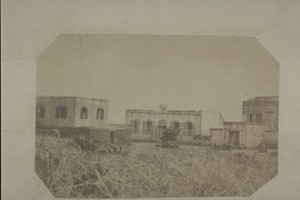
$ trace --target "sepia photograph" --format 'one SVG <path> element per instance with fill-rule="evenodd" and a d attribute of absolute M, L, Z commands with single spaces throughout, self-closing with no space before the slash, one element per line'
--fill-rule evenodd
<path fill-rule="evenodd" d="M 1 200 L 109 199 L 186 200 L 190 199 L 213 200 L 233 199 L 240 200 L 298 200 L 300 181 L 300 78 L 300 22 L 300 0 L 224 0 L 220 1 L 202 0 L 91 0 L 87 1 L 79 0 L 1 0 Z"/>
<path fill-rule="evenodd" d="M 278 171 L 279 62 L 253 37 L 230 36 L 132 35 L 110 34 L 62 34 L 37 58 L 35 172 L 55 198 L 136 198 L 250 196 L 276 176 Z"/>

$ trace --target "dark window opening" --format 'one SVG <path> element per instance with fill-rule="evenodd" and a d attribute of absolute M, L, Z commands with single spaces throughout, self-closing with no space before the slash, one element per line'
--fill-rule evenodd
<path fill-rule="evenodd" d="M 138 120 L 134 120 L 136 121 L 133 121 L 134 130 L 134 134 L 138 134 L 139 125 L 139 121 Z"/>
<path fill-rule="evenodd" d="M 152 121 L 148 120 L 147 122 L 146 120 L 146 134 L 150 134 L 152 129 Z"/>
<path fill-rule="evenodd" d="M 111 144 L 114 144 L 114 132 L 112 130 L 110 133 L 110 140 Z"/>
<path fill-rule="evenodd" d="M 152 121 L 147 121 L 147 131 L 151 129 L 152 127 Z"/>
<path fill-rule="evenodd" d="M 158 123 L 158 137 L 161 137 L 163 132 L 167 129 L 167 122 L 164 120 L 159 120 Z"/>
<path fill-rule="evenodd" d="M 67 107 L 63 106 L 59 106 L 61 107 L 57 107 L 56 110 L 56 118 L 67 118 Z"/>
<path fill-rule="evenodd" d="M 187 135 L 190 136 L 192 135 L 193 128 L 193 124 L 191 122 L 187 122 Z"/>
<path fill-rule="evenodd" d="M 179 129 L 179 122 L 173 122 L 173 128 L 175 129 Z"/>
<path fill-rule="evenodd" d="M 240 135 L 239 137 L 239 132 L 235 131 L 230 131 L 230 144 L 235 146 L 239 146 L 240 142 L 239 144 L 240 137 L 239 139 Z"/>
<path fill-rule="evenodd" d="M 104 109 L 100 108 L 97 109 L 96 119 L 99 120 L 103 120 L 104 118 Z"/>
<path fill-rule="evenodd" d="M 249 114 L 249 121 L 252 122 L 253 122 L 252 114 Z"/>
<path fill-rule="evenodd" d="M 82 107 L 84 108 L 81 108 L 80 117 L 80 119 L 88 119 L 88 109 L 86 107 Z"/>

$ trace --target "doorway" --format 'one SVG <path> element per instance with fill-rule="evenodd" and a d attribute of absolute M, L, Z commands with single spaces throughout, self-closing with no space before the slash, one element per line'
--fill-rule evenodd
<path fill-rule="evenodd" d="M 230 144 L 235 146 L 239 146 L 240 144 L 240 135 L 238 131 L 230 131 Z"/>
<path fill-rule="evenodd" d="M 110 140 L 111 144 L 114 144 L 114 131 L 111 131 L 110 134 Z"/>

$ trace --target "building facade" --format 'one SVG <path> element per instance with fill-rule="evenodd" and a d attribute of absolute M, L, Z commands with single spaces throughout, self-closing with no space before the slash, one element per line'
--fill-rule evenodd
<path fill-rule="evenodd" d="M 256 97 L 249 100 L 243 102 L 243 121 L 247 123 L 249 125 L 260 125 L 267 126 L 267 130 L 270 131 L 278 131 L 278 127 L 279 99 L 278 97 Z"/>
<path fill-rule="evenodd" d="M 77 127 L 90 127 L 101 128 L 108 124 L 108 100 L 103 99 L 99 99 L 78 97 L 45 97 L 40 96 L 36 98 L 36 126 L 39 127 L 54 128 Z"/>
<path fill-rule="evenodd" d="M 209 135 L 209 128 L 219 128 L 223 126 L 223 119 L 220 113 L 214 112 L 199 111 L 171 110 L 126 110 L 126 124 L 131 126 L 133 133 L 133 137 L 138 136 L 148 138 L 159 138 L 164 130 L 168 127 L 181 129 L 179 135 L 182 137 L 192 138 L 193 135 L 200 134 Z"/>
<path fill-rule="evenodd" d="M 278 145 L 278 121 L 279 97 L 256 97 L 243 102 L 243 122 L 229 122 L 223 121 L 224 128 L 213 128 L 209 130 L 212 136 L 212 144 L 218 146 L 222 146 L 227 145 L 243 147 L 255 147 L 260 144 L 263 143 L 271 147 L 274 147 Z"/>

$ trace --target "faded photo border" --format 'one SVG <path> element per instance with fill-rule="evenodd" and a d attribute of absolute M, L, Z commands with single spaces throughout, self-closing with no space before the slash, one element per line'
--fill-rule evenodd
<path fill-rule="evenodd" d="M 279 170 L 277 176 L 251 196 L 249 199 L 299 199 L 300 170 L 300 115 L 300 83 L 299 79 L 300 71 L 299 67 L 300 59 L 300 12 L 300 2 L 296 0 L 284 1 L 277 0 L 273 1 L 238 1 L 234 0 L 214 1 L 209 0 L 201 1 L 180 1 L 134 0 L 104 1 L 98 0 L 84 1 L 80 0 L 64 1 L 55 0 L 47 1 L 30 0 L 26 1 L 10 0 L 2 0 L 1 5 L 1 71 L 2 107 L 1 148 L 2 186 L 1 196 L 5 199 L 54 199 L 50 192 L 34 172 L 35 123 L 36 59 L 61 33 L 76 34 L 145 34 L 168 35 L 224 35 L 256 37 L 266 49 L 280 63 L 279 112 Z M 243 199 L 246 197 L 235 197 L 235 199 Z M 231 199 L 231 197 L 224 197 L 224 199 Z"/>

